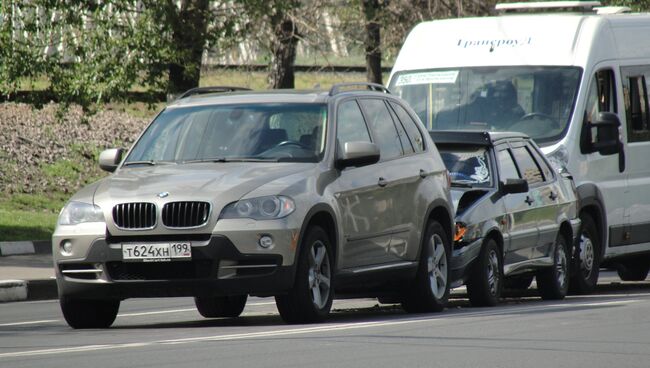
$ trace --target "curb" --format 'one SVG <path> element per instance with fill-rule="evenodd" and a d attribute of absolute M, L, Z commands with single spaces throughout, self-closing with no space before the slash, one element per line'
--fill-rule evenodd
<path fill-rule="evenodd" d="M 50 240 L 39 240 L 37 241 L 6 241 L 0 242 L 0 256 L 22 255 L 35 254 L 52 254 L 52 248 Z"/>
<path fill-rule="evenodd" d="M 5 302 L 28 301 L 54 299 L 58 298 L 58 294 L 56 281 L 53 277 L 52 279 L 34 280 L 6 280 L 0 281 L 0 303 Z"/>

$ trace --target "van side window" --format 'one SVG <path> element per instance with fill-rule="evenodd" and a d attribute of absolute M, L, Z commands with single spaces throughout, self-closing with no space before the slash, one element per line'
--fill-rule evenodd
<path fill-rule="evenodd" d="M 343 102 L 338 108 L 337 117 L 337 140 L 342 148 L 345 142 L 359 141 L 370 142 L 370 136 L 367 127 L 360 109 L 356 101 L 352 100 Z"/>
<path fill-rule="evenodd" d="M 382 99 L 362 99 L 359 100 L 372 131 L 380 150 L 381 161 L 398 157 L 403 154 L 401 142 L 397 131 L 389 113 L 388 108 Z"/>
<path fill-rule="evenodd" d="M 650 77 L 650 66 L 645 67 L 627 67 L 621 68 L 623 79 L 624 100 L 625 104 L 627 129 L 629 142 L 650 141 L 650 102 L 648 96 L 648 81 L 646 77 Z"/>
<path fill-rule="evenodd" d="M 590 84 L 589 91 L 585 113 L 585 123 L 595 123 L 599 112 L 617 112 L 616 97 L 614 79 L 614 73 L 610 68 L 596 72 Z M 590 137 L 593 144 L 597 135 L 596 128 L 587 124 L 586 129 L 591 129 L 591 132 L 583 132 L 583 137 Z"/>

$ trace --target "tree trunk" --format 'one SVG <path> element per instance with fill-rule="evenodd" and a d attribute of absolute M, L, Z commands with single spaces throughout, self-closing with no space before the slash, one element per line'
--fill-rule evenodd
<path fill-rule="evenodd" d="M 362 0 L 362 6 L 365 17 L 365 28 L 366 32 L 365 43 L 365 54 L 367 74 L 367 82 L 382 84 L 381 59 L 381 54 L 380 25 L 378 21 L 378 16 L 382 6 L 379 0 Z"/>
<path fill-rule="evenodd" d="M 271 70 L 269 76 L 269 88 L 277 89 L 284 88 L 295 88 L 294 66 L 296 57 L 296 48 L 299 38 L 296 25 L 292 19 L 281 12 L 272 17 L 272 22 L 275 36 L 272 42 L 272 55 Z"/>
<path fill-rule="evenodd" d="M 200 79 L 200 74 L 203 51 L 206 43 L 206 39 L 209 10 L 209 0 L 182 0 L 180 6 L 180 10 L 173 24 L 173 32 L 172 36 L 175 47 L 180 51 L 178 59 L 171 62 L 169 68 L 169 91 L 174 94 L 183 92 L 192 88 L 198 87 Z"/>

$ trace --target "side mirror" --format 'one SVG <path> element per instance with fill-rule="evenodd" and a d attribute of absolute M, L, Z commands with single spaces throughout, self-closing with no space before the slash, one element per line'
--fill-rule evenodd
<path fill-rule="evenodd" d="M 524 179 L 507 179 L 505 183 L 501 183 L 501 190 L 503 194 L 525 193 L 529 191 L 529 187 L 527 181 Z"/>
<path fill-rule="evenodd" d="M 600 112 L 597 117 L 596 121 L 590 124 L 586 123 L 583 128 L 585 131 L 583 144 L 582 144 L 584 153 L 598 152 L 603 155 L 609 155 L 616 154 L 620 152 L 621 143 L 619 137 L 619 129 L 621 122 L 616 114 L 609 112 Z"/>
<path fill-rule="evenodd" d="M 355 141 L 351 142 L 346 142 L 339 150 L 336 162 L 337 167 L 342 168 L 356 166 L 363 166 L 373 164 L 379 161 L 380 156 L 380 152 L 377 145 L 370 142 Z"/>
<path fill-rule="evenodd" d="M 121 161 L 124 149 L 120 148 L 111 148 L 113 149 L 108 149 L 101 152 L 99 156 L 99 165 L 102 170 L 109 172 L 114 172 L 118 166 Z"/>

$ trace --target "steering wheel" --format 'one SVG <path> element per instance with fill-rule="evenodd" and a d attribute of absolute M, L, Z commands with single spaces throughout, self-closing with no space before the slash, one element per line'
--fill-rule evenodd
<path fill-rule="evenodd" d="M 288 141 L 283 141 L 277 144 L 276 147 L 291 146 L 289 145 L 297 146 L 303 149 L 308 150 L 311 148 L 306 145 L 301 143 L 300 142 L 287 140 Z"/>
<path fill-rule="evenodd" d="M 530 120 L 537 119 L 548 121 L 552 124 L 553 128 L 560 128 L 560 125 L 558 121 L 553 117 L 547 114 L 538 112 L 533 112 L 526 114 L 519 119 L 519 122 L 528 121 Z"/>

